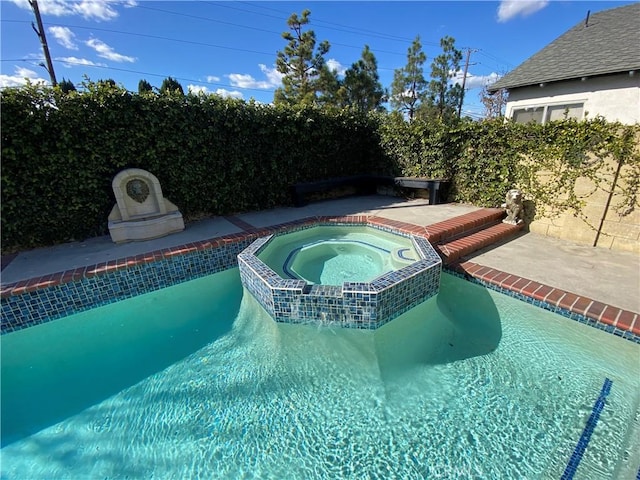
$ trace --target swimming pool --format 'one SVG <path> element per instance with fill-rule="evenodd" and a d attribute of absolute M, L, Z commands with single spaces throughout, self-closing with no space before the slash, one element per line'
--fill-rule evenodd
<path fill-rule="evenodd" d="M 225 271 L 2 336 L 2 478 L 301 478 L 560 478 L 579 452 L 575 478 L 635 478 L 640 457 L 639 424 L 640 388 L 639 345 L 443 273 L 440 293 L 375 331 L 276 323 L 241 286 L 237 268 Z M 577 448 L 596 409 L 599 416 L 584 452 Z M 607 380 L 611 382 L 605 400 L 599 403 Z"/>

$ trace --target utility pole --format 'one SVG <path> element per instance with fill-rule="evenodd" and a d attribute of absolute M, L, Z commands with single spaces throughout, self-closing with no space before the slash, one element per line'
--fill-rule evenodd
<path fill-rule="evenodd" d="M 48 72 L 50 76 L 52 86 L 55 87 L 57 83 L 50 54 L 48 47 L 44 29 L 38 6 L 37 0 L 28 0 L 34 12 L 37 24 L 37 29 L 32 21 L 32 27 L 40 39 L 42 46 L 47 66 L 41 63 L 40 65 L 44 67 Z"/>
<path fill-rule="evenodd" d="M 471 48 L 466 48 L 466 57 L 463 75 L 462 86 L 462 92 L 458 109 L 458 118 L 460 118 L 465 94 L 465 89 L 466 79 L 468 71 L 471 51 Z"/>

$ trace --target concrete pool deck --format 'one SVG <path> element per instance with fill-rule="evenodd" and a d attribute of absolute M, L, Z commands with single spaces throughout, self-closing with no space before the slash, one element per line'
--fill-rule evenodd
<path fill-rule="evenodd" d="M 426 199 L 409 200 L 393 197 L 374 195 L 316 202 L 300 208 L 280 208 L 225 217 L 217 217 L 189 223 L 184 231 L 158 239 L 117 245 L 107 236 L 45 248 L 21 252 L 8 262 L 3 261 L 3 267 L 0 277 L 3 286 L 81 267 L 89 266 L 227 235 L 240 234 L 253 227 L 261 228 L 318 216 L 371 215 L 421 226 L 427 226 L 479 210 L 474 206 L 458 204 L 429 205 Z M 640 310 L 640 255 L 581 245 L 531 233 L 521 233 L 509 241 L 494 245 L 464 257 L 473 263 L 533 281 L 638 314 Z M 632 320 L 640 324 L 640 317 Z"/>

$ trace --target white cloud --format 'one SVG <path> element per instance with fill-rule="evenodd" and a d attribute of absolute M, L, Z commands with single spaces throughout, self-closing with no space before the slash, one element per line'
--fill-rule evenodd
<path fill-rule="evenodd" d="M 221 80 L 220 77 L 214 76 L 207 76 L 206 79 L 207 82 L 219 82 Z"/>
<path fill-rule="evenodd" d="M 90 60 L 71 56 L 72 57 L 56 57 L 55 60 L 61 62 L 65 67 L 70 68 L 82 65 L 87 66 L 91 66 L 106 67 L 107 65 L 103 63 L 94 62 Z"/>
<path fill-rule="evenodd" d="M 112 47 L 108 45 L 100 40 L 92 38 L 85 42 L 87 46 L 93 48 L 97 53 L 99 57 L 104 58 L 117 62 L 126 62 L 133 63 L 136 59 L 133 57 L 123 55 L 115 52 Z"/>
<path fill-rule="evenodd" d="M 259 68 L 265 75 L 270 83 L 272 87 L 277 87 L 281 86 L 282 82 L 283 74 L 279 72 L 276 68 L 269 68 L 263 64 L 259 64 Z"/>
<path fill-rule="evenodd" d="M 191 84 L 187 86 L 188 91 L 197 94 L 202 93 L 207 95 L 211 94 L 215 94 L 227 98 L 234 98 L 243 99 L 243 94 L 238 91 L 231 91 L 224 89 L 220 88 L 213 92 L 207 88 L 209 87 Z"/>
<path fill-rule="evenodd" d="M 203 86 L 189 84 L 188 86 L 187 84 L 187 91 L 191 92 L 195 94 L 201 93 L 208 94 L 210 93 L 207 87 Z"/>
<path fill-rule="evenodd" d="M 68 49 L 73 50 L 78 50 L 78 46 L 75 44 L 74 39 L 75 35 L 68 27 L 53 26 L 48 28 L 49 33 L 56 39 L 59 44 Z"/>
<path fill-rule="evenodd" d="M 542 9 L 548 5 L 549 0 L 502 0 L 498 9 L 498 22 L 506 22 L 518 16 L 525 17 Z"/>
<path fill-rule="evenodd" d="M 485 85 L 492 84 L 500 78 L 500 75 L 494 72 L 493 72 L 488 75 L 475 75 L 471 73 L 467 72 L 467 75 L 465 85 L 465 90 L 484 87 Z M 463 76 L 463 72 L 459 71 L 456 75 L 454 81 L 455 83 L 462 84 Z"/>
<path fill-rule="evenodd" d="M 84 19 L 109 20 L 118 16 L 118 13 L 110 6 L 108 2 L 98 2 L 90 0 L 85 0 L 75 4 L 72 2 L 74 13 L 80 14 Z"/>
<path fill-rule="evenodd" d="M 214 92 L 218 95 L 223 96 L 221 97 L 232 98 L 243 99 L 243 95 L 241 92 L 237 91 L 230 91 L 225 89 L 219 88 Z"/>
<path fill-rule="evenodd" d="M 259 64 L 260 69 L 266 77 L 266 80 L 256 80 L 252 75 L 232 73 L 226 76 L 230 79 L 230 82 L 233 87 L 257 89 L 269 89 L 281 86 L 283 75 L 274 68 L 270 69 L 265 64 Z"/>
<path fill-rule="evenodd" d="M 30 60 L 41 62 L 45 61 L 44 53 L 40 51 L 41 52 L 27 54 L 24 58 Z"/>
<path fill-rule="evenodd" d="M 38 76 L 36 72 L 26 68 L 20 67 L 15 67 L 15 75 L 10 75 L 0 74 L 0 88 L 11 87 L 16 87 L 24 85 L 27 83 L 27 78 L 32 83 L 48 83 L 49 81 Z"/>
<path fill-rule="evenodd" d="M 119 15 L 115 7 L 122 5 L 129 7 L 137 5 L 133 0 L 81 0 L 77 1 L 59 0 L 40 0 L 38 4 L 40 12 L 44 15 L 55 16 L 71 16 L 78 15 L 88 20 L 106 21 L 114 19 Z M 28 0 L 11 0 L 18 6 L 23 9 L 32 10 Z"/>
<path fill-rule="evenodd" d="M 337 72 L 340 75 L 344 75 L 345 71 L 346 73 L 346 68 L 340 64 L 341 63 L 334 59 L 327 59 L 326 64 L 329 69 L 329 70 Z"/>
<path fill-rule="evenodd" d="M 266 89 L 270 88 L 269 82 L 265 81 L 258 81 L 252 76 L 248 74 L 244 74 L 230 73 L 228 77 L 232 86 L 242 88 L 247 88 Z"/>

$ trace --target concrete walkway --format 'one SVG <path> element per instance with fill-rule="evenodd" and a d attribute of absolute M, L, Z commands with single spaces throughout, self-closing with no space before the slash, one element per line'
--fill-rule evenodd
<path fill-rule="evenodd" d="M 328 215 L 373 215 L 423 226 L 429 225 L 477 210 L 477 207 L 459 204 L 429 205 L 426 199 L 407 200 L 399 198 L 375 195 L 319 202 L 300 208 L 283 208 L 242 214 L 232 217 L 218 217 L 188 224 L 183 232 L 154 240 L 117 245 L 108 236 L 23 252 L 17 255 L 0 273 L 2 285 L 88 265 L 93 265 L 112 260 L 225 235 L 242 232 L 244 226 L 264 227 L 309 217 Z M 527 232 L 509 242 L 489 248 L 470 257 L 473 262 L 513 274 L 633 312 L 640 313 L 640 256 L 633 254 L 580 245 Z"/>

